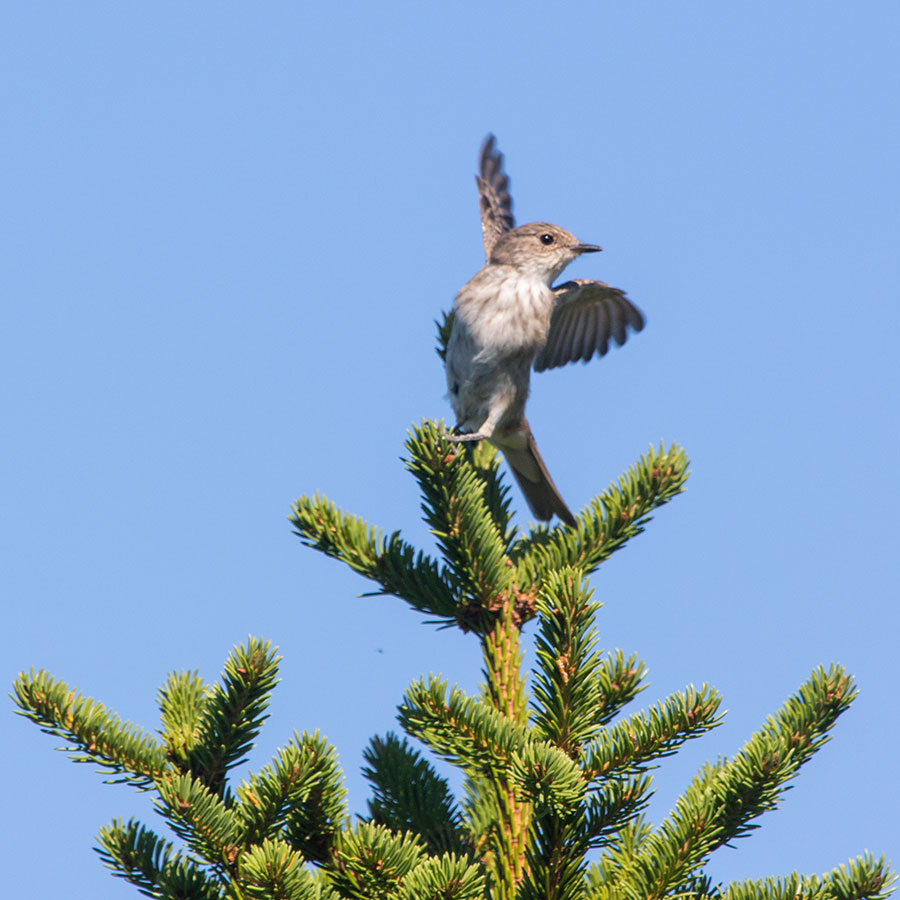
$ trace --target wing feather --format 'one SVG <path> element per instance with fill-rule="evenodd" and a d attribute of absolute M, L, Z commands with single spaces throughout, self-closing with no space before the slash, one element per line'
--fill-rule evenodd
<path fill-rule="evenodd" d="M 555 288 L 556 306 L 551 320 L 547 341 L 535 358 L 534 367 L 537 372 L 579 360 L 586 362 L 596 354 L 602 356 L 608 351 L 610 337 L 620 346 L 627 340 L 629 329 L 638 332 L 644 328 L 644 318 L 639 309 L 630 302 L 622 291 L 600 281 L 578 280 L 565 283 Z"/>
<path fill-rule="evenodd" d="M 560 346 L 560 351 L 566 355 L 571 355 L 574 351 L 577 344 L 578 332 L 578 315 L 576 314 L 569 317 L 569 321 L 565 323 L 565 329 L 561 335 Z"/>
<path fill-rule="evenodd" d="M 579 332 L 577 341 L 574 350 L 579 353 L 578 358 L 587 363 L 593 353 L 597 335 L 598 317 L 594 315 L 586 315 L 583 310 L 579 318 Z"/>
<path fill-rule="evenodd" d="M 608 340 L 610 332 L 610 318 L 608 308 L 603 304 L 597 304 L 595 311 L 598 320 L 597 339 L 595 342 L 595 348 L 600 356 L 605 355 L 609 350 Z"/>
<path fill-rule="evenodd" d="M 573 334 L 577 316 L 573 315 L 561 320 L 557 329 L 551 328 L 546 344 L 540 354 L 564 357 L 570 354 L 573 343 Z"/>
<path fill-rule="evenodd" d="M 575 317 L 573 315 L 574 323 L 571 339 L 570 348 L 570 353 L 574 359 L 583 359 L 586 345 L 593 340 L 593 335 L 596 329 L 596 323 L 593 316 L 587 314 L 586 309 L 580 309 Z"/>
<path fill-rule="evenodd" d="M 609 298 L 608 303 L 610 322 L 610 335 L 615 341 L 618 346 L 622 346 L 626 338 L 626 331 L 625 320 L 619 304 L 619 298 L 612 294 Z"/>
<path fill-rule="evenodd" d="M 495 149 L 495 137 L 489 134 L 482 147 L 480 162 L 480 174 L 476 178 L 479 194 L 482 227 L 486 258 L 490 258 L 492 248 L 501 235 L 514 227 L 514 218 L 512 212 L 512 201 L 509 191 L 509 180 L 503 169 L 503 155 Z"/>

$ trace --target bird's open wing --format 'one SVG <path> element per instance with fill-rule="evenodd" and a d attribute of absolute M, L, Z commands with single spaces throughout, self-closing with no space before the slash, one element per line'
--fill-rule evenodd
<path fill-rule="evenodd" d="M 476 177 L 479 193 L 482 227 L 486 257 L 490 258 L 492 248 L 501 235 L 515 226 L 512 211 L 512 201 L 508 190 L 509 180 L 503 170 L 503 155 L 495 149 L 495 139 L 493 135 L 489 135 L 483 144 L 480 162 L 480 175 Z"/>
<path fill-rule="evenodd" d="M 567 282 L 555 288 L 556 306 L 552 316 L 547 341 L 534 360 L 534 369 L 538 372 L 579 360 L 586 362 L 596 353 L 601 356 L 608 351 L 610 337 L 620 346 L 625 342 L 629 327 L 638 333 L 644 326 L 644 315 L 626 298 L 625 293 L 600 281 L 576 280 Z"/>

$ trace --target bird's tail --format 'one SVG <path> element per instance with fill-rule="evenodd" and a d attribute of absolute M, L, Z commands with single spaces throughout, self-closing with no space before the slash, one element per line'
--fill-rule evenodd
<path fill-rule="evenodd" d="M 549 520 L 555 514 L 567 525 L 576 527 L 576 520 L 559 493 L 538 450 L 536 443 L 527 422 L 523 420 L 522 430 L 515 435 L 519 440 L 508 443 L 496 431 L 491 440 L 503 453 L 523 493 L 533 515 L 540 520 Z M 523 436 L 525 440 L 525 446 L 517 446 Z"/>

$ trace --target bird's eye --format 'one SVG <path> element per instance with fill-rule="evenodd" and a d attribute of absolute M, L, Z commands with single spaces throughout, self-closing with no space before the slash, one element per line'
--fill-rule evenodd
<path fill-rule="evenodd" d="M 548 233 L 545 233 L 540 236 L 540 240 L 543 244 L 548 246 L 554 243 L 555 239 L 553 235 Z"/>

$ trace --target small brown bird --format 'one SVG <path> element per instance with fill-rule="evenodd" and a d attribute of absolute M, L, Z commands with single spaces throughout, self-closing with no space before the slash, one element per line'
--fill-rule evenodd
<path fill-rule="evenodd" d="M 621 291 L 600 281 L 576 280 L 551 288 L 551 284 L 578 255 L 603 249 L 580 241 L 567 231 L 549 223 L 532 223 L 515 228 L 502 155 L 495 150 L 495 138 L 490 134 L 482 147 L 478 183 L 484 244 L 488 263 L 458 292 L 445 361 L 449 395 L 459 426 L 451 441 L 489 440 L 506 458 L 534 516 L 548 521 L 554 514 L 571 527 L 577 522 L 558 492 L 539 453 L 524 412 L 529 390 L 531 368 L 540 371 L 607 353 L 610 337 L 620 346 L 625 342 L 629 328 L 640 332 L 645 318 Z"/>

